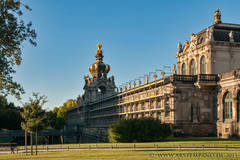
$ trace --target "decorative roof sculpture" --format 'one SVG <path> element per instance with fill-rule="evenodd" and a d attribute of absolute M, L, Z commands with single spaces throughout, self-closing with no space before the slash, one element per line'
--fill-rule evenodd
<path fill-rule="evenodd" d="M 217 24 L 222 23 L 221 20 L 221 11 L 220 13 L 219 8 L 217 8 L 216 12 L 215 10 L 214 19 L 214 24 Z"/>
<path fill-rule="evenodd" d="M 95 63 L 90 65 L 89 70 L 92 75 L 92 77 L 97 78 L 103 78 L 101 77 L 107 78 L 107 74 L 110 70 L 110 66 L 107 64 L 103 63 L 103 61 L 102 61 L 104 56 L 102 55 L 103 51 L 101 50 L 102 46 L 99 42 L 96 46 L 97 46 L 96 57 L 95 55 L 96 61 Z"/>

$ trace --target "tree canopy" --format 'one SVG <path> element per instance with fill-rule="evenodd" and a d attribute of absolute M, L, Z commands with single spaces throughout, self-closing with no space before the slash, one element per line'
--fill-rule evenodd
<path fill-rule="evenodd" d="M 171 135 L 171 130 L 169 125 L 167 124 L 161 124 L 161 121 L 157 119 L 149 118 L 140 118 L 138 119 L 124 119 L 112 124 L 109 128 L 108 131 L 108 137 L 110 142 L 148 142 L 161 141 Z"/>
<path fill-rule="evenodd" d="M 14 81 L 12 75 L 15 71 L 14 66 L 21 64 L 22 58 L 22 45 L 24 41 L 29 41 L 32 45 L 36 46 L 35 40 L 37 35 L 34 29 L 32 29 L 32 22 L 25 23 L 22 18 L 23 13 L 22 10 L 24 8 L 27 10 L 32 10 L 28 6 L 22 3 L 21 0 L 0 0 L 0 94 L 4 95 L 8 95 L 10 94 L 16 96 L 16 98 L 20 99 L 20 95 L 25 92 L 24 91 L 20 84 Z"/>
<path fill-rule="evenodd" d="M 37 93 L 33 93 L 33 98 L 29 98 L 29 102 L 25 103 L 23 108 L 23 112 L 21 112 L 21 115 L 24 121 L 22 123 L 22 128 L 27 130 L 31 132 L 35 132 L 43 129 L 46 125 L 46 121 L 47 117 L 45 115 L 45 110 L 42 108 L 43 106 L 47 101 L 47 97 L 43 95 L 44 96 L 39 96 L 39 94 Z"/>
<path fill-rule="evenodd" d="M 1 96 L 0 97 L 0 130 L 3 129 L 12 130 L 16 130 L 21 129 L 21 123 L 22 119 L 20 115 L 20 113 L 22 109 L 20 107 L 16 107 L 13 103 L 9 103 L 6 98 L 7 97 Z"/>
<path fill-rule="evenodd" d="M 70 99 L 69 100 L 62 105 L 63 106 L 57 107 L 56 107 L 51 111 L 47 113 L 48 117 L 49 124 L 52 128 L 57 129 L 63 129 L 64 127 L 65 122 L 67 121 L 67 110 L 72 107 L 76 106 L 77 104 L 76 100 Z"/>

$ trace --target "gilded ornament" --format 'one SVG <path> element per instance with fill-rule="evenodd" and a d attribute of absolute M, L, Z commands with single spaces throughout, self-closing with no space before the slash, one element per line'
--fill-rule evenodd
<path fill-rule="evenodd" d="M 219 8 L 217 8 L 216 12 L 215 10 L 214 19 L 214 24 L 217 24 L 222 23 L 221 20 L 221 14 L 219 10 Z"/>

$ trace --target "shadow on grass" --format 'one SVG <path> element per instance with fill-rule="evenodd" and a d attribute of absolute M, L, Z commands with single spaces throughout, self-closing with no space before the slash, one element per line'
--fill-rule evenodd
<path fill-rule="evenodd" d="M 162 142 L 167 142 L 171 141 L 169 142 L 185 141 L 240 141 L 240 139 L 238 138 L 223 139 L 215 137 L 184 137 L 178 138 L 172 137 L 174 138 L 169 138 Z"/>

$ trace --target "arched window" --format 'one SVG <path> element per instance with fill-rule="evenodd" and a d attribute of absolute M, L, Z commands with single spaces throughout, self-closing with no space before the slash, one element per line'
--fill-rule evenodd
<path fill-rule="evenodd" d="M 228 121 L 232 120 L 232 97 L 231 93 L 227 92 L 227 94 L 226 92 L 223 98 L 223 119 L 224 121 Z"/>
<path fill-rule="evenodd" d="M 186 75 L 186 64 L 184 62 L 182 65 L 182 75 Z"/>
<path fill-rule="evenodd" d="M 193 58 L 190 63 L 190 75 L 195 75 L 196 73 L 196 69 L 195 60 Z"/>
<path fill-rule="evenodd" d="M 205 56 L 202 56 L 200 60 L 200 74 L 206 74 L 206 60 Z"/>
<path fill-rule="evenodd" d="M 237 97 L 237 120 L 239 123 L 240 119 L 240 92 L 239 90 Z"/>

